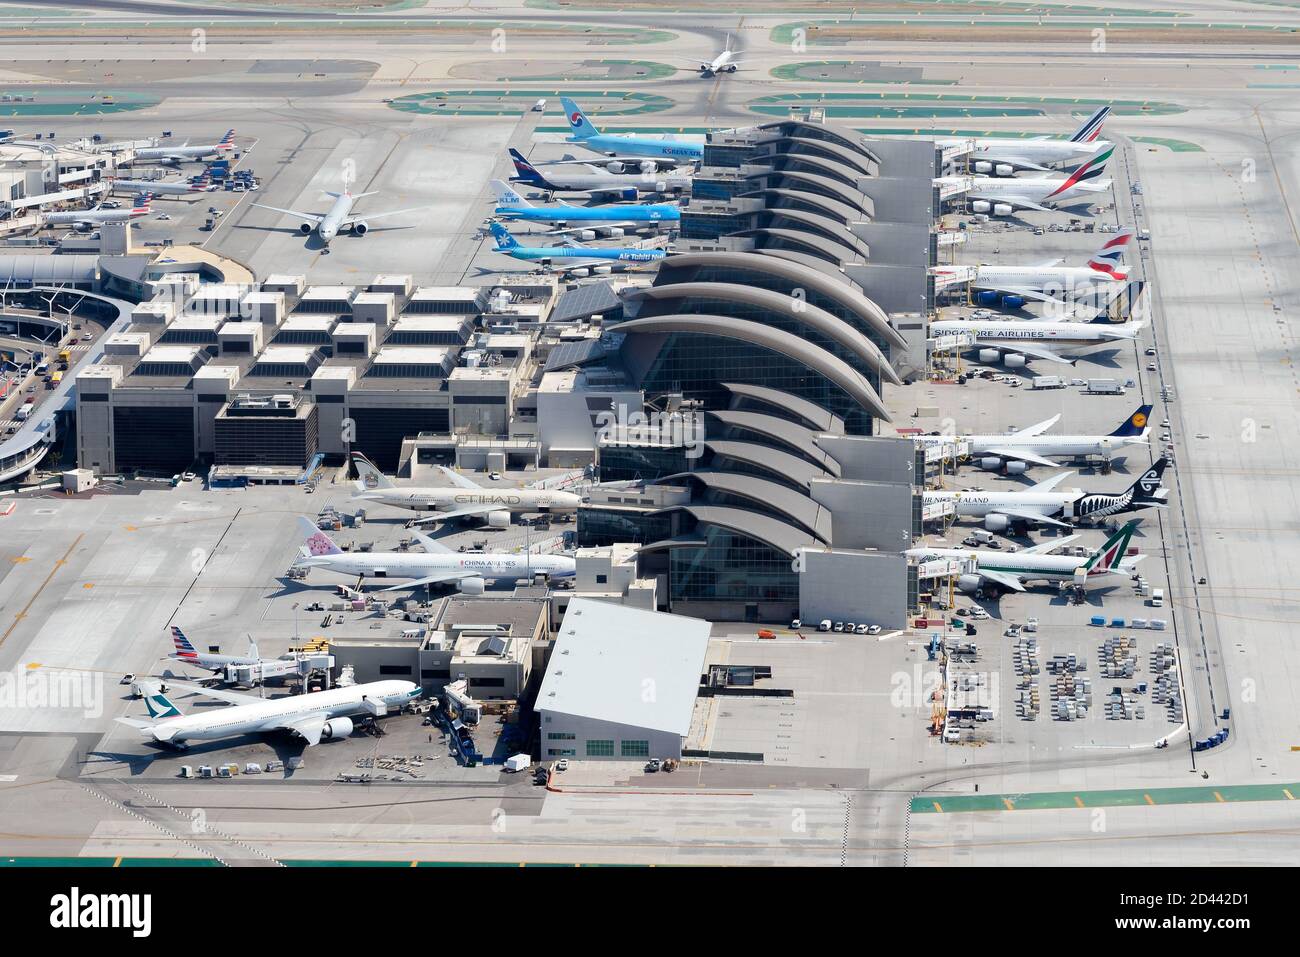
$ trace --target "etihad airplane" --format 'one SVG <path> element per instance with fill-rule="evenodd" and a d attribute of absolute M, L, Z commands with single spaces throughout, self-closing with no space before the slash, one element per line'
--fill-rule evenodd
<path fill-rule="evenodd" d="M 1056 259 L 1033 265 L 1008 266 L 980 264 L 971 279 L 965 278 L 969 273 L 958 268 L 940 266 L 932 267 L 930 271 L 936 278 L 936 291 L 964 282 L 969 282 L 972 289 L 985 292 L 988 296 L 977 296 L 982 302 L 1004 297 L 1012 297 L 1062 305 L 1077 299 L 1089 298 L 1111 291 L 1128 280 L 1128 273 L 1124 271 L 1123 258 L 1136 232 L 1131 228 L 1125 228 L 1105 241 L 1083 267 L 1071 267 L 1059 265 L 1064 260 Z"/>
<path fill-rule="evenodd" d="M 156 162 L 167 163 L 195 162 L 233 150 L 234 146 L 235 131 L 232 127 L 217 144 L 189 146 L 187 141 L 180 146 L 153 147 L 134 150 L 134 159 Z"/>
<path fill-rule="evenodd" d="M 652 172 L 616 174 L 589 164 L 580 165 L 580 172 L 553 171 L 549 169 L 544 173 L 528 161 L 516 149 L 508 149 L 517 174 L 510 180 L 550 192 L 586 193 L 594 197 L 606 196 L 622 200 L 636 200 L 641 193 L 655 193 L 659 194 L 684 191 L 690 188 L 691 177 L 683 174 Z"/>
<path fill-rule="evenodd" d="M 341 193 L 325 191 L 326 195 L 334 200 L 329 210 L 323 214 L 285 209 L 258 203 L 252 205 L 302 219 L 298 229 L 304 237 L 315 231 L 326 247 L 341 232 L 346 231 L 357 237 L 363 237 L 369 230 L 369 220 L 419 211 L 423 208 L 413 208 L 379 213 L 353 214 L 352 208 L 357 199 L 377 194 L 373 191 L 355 194 L 345 190 Z"/>
<path fill-rule="evenodd" d="M 1150 428 L 1148 419 L 1153 406 L 1145 403 L 1136 410 L 1116 429 L 1107 435 L 1049 435 L 1044 433 L 1060 420 L 1060 413 L 1049 419 L 1015 432 L 1001 434 L 956 436 L 960 440 L 969 441 L 971 458 L 982 468 L 991 471 L 1005 470 L 1008 474 L 1023 474 L 1031 465 L 1056 466 L 1052 458 L 1078 458 L 1090 456 L 1100 456 L 1107 460 L 1128 446 L 1147 445 Z M 952 436 L 936 435 L 913 436 L 922 446 L 952 442 Z"/>
<path fill-rule="evenodd" d="M 531 485 L 521 488 L 484 488 L 451 468 L 439 467 L 455 487 L 398 487 L 361 453 L 353 452 L 351 457 L 359 475 L 353 500 L 372 501 L 383 505 L 431 514 L 427 517 L 415 520 L 414 524 L 438 523 L 461 518 L 484 518 L 490 527 L 509 527 L 511 513 L 574 512 L 583 502 L 578 494 Z"/>
<path fill-rule="evenodd" d="M 120 717 L 114 720 L 137 729 L 152 741 L 180 749 L 187 747 L 189 742 L 216 740 L 243 735 L 276 732 L 289 732 L 303 739 L 307 746 L 315 746 L 322 740 L 349 738 L 354 728 L 353 717 L 378 715 L 400 710 L 422 696 L 421 688 L 411 681 L 384 680 L 268 700 L 258 696 L 168 680 L 168 687 L 228 701 L 232 706 L 186 715 L 160 691 L 144 696 L 151 721 Z"/>
<path fill-rule="evenodd" d="M 1009 216 L 1020 210 L 1050 211 L 1056 207 L 1073 205 L 1085 200 L 1090 202 L 1110 190 L 1112 180 L 1100 178 L 1113 151 L 1113 145 L 1099 152 L 1066 176 L 1041 175 L 1032 177 L 1004 178 L 980 176 L 952 176 L 936 178 L 934 182 L 944 200 L 964 194 L 968 197 L 970 210 L 975 213 Z"/>
<path fill-rule="evenodd" d="M 924 505 L 952 503 L 958 518 L 978 518 L 989 532 L 1001 532 L 1013 527 L 1051 526 L 1068 528 L 1083 522 L 1093 522 L 1116 515 L 1148 508 L 1167 508 L 1168 490 L 1161 488 L 1161 480 L 1169 459 L 1161 457 L 1125 491 L 1118 493 L 1088 493 L 1078 489 L 1056 490 L 1060 482 L 1073 473 L 1063 472 L 1023 491 L 924 491 Z"/>
<path fill-rule="evenodd" d="M 403 582 L 379 590 L 387 592 L 439 584 L 454 584 L 460 592 L 471 595 L 483 595 L 487 581 L 501 579 L 530 579 L 539 573 L 551 578 L 569 578 L 575 574 L 575 559 L 562 555 L 523 553 L 456 553 L 420 532 L 414 534 L 426 552 L 345 552 L 307 518 L 299 516 L 299 524 L 306 536 L 305 555 L 295 562 L 295 568 L 319 568 L 359 578 L 407 579 Z"/>
<path fill-rule="evenodd" d="M 548 231 L 553 235 L 573 233 L 581 240 L 593 239 L 599 236 L 622 237 L 628 228 L 635 228 L 649 224 L 680 222 L 680 207 L 672 203 L 630 205 L 578 206 L 563 204 L 556 206 L 533 206 L 504 181 L 493 179 L 492 184 L 498 203 L 493 214 L 509 220 L 550 223 L 560 228 Z M 590 224 L 569 229 L 571 223 Z"/>
<path fill-rule="evenodd" d="M 52 212 L 43 214 L 44 225 L 68 225 L 80 230 L 87 230 L 97 226 L 112 223 L 127 223 L 146 216 L 151 212 L 152 193 L 145 193 L 136 197 L 130 209 L 106 209 L 101 206 L 94 209 L 69 212 Z"/>
<path fill-rule="evenodd" d="M 1009 176 L 1020 170 L 1050 171 L 1053 164 L 1065 164 L 1082 162 L 1113 145 L 1109 142 L 1098 139 L 1104 122 L 1112 110 L 1108 105 L 1099 109 L 1069 138 L 1036 137 L 1029 139 L 997 138 L 978 138 L 974 139 L 946 138 L 935 141 L 941 149 L 959 149 L 970 146 L 967 156 L 970 170 L 975 173 Z"/>
<path fill-rule="evenodd" d="M 489 228 L 496 242 L 494 250 L 520 260 L 539 263 L 547 269 L 556 264 L 563 272 L 580 277 L 590 274 L 605 274 L 663 260 L 667 254 L 664 248 L 615 247 L 603 248 L 584 246 L 571 239 L 566 240 L 571 246 L 524 247 L 503 225 L 493 222 Z"/>
<path fill-rule="evenodd" d="M 907 555 L 923 562 L 946 559 L 975 560 L 977 572 L 958 576 L 957 586 L 965 594 L 1024 592 L 1029 582 L 1073 582 L 1083 584 L 1085 588 L 1112 586 L 1134 577 L 1136 565 L 1147 556 L 1127 556 L 1127 548 L 1138 522 L 1130 521 L 1106 540 L 1104 544 L 1085 559 L 1075 556 L 1046 554 L 1075 540 L 1077 536 L 1049 540 L 1014 553 L 999 551 L 920 546 L 907 551 Z"/>
<path fill-rule="evenodd" d="M 608 155 L 624 155 L 696 161 L 703 159 L 703 145 L 674 139 L 668 137 L 602 134 L 573 100 L 567 97 L 560 98 L 573 134 L 565 140 L 591 151 Z"/>

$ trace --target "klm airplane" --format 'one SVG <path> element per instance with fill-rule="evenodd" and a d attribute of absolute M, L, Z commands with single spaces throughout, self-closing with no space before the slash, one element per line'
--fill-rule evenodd
<path fill-rule="evenodd" d="M 500 223 L 491 223 L 490 231 L 496 242 L 494 250 L 520 260 L 536 262 L 547 268 L 557 261 L 565 272 L 579 277 L 591 274 L 604 274 L 662 260 L 667 252 L 661 248 L 615 247 L 603 248 L 589 248 L 570 240 L 568 246 L 525 247 Z"/>
<path fill-rule="evenodd" d="M 695 161 L 703 158 L 703 145 L 661 137 L 642 137 L 627 135 L 602 134 L 574 101 L 566 97 L 561 98 L 572 133 L 568 141 L 595 152 L 610 155 L 624 155 L 667 158 L 677 160 Z"/>
<path fill-rule="evenodd" d="M 672 203 L 629 205 L 577 206 L 567 204 L 544 206 L 535 206 L 529 203 L 514 189 L 502 180 L 494 179 L 492 184 L 498 203 L 493 214 L 511 220 L 557 224 L 560 228 L 549 232 L 553 235 L 578 233 L 582 239 L 594 238 L 597 234 L 618 237 L 623 235 L 625 229 L 647 224 L 668 223 L 677 224 L 680 220 L 680 208 Z M 572 223 L 591 224 L 580 227 L 564 228 Z"/>

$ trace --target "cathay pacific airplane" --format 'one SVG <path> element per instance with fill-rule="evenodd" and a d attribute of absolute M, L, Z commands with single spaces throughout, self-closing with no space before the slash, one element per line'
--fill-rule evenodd
<path fill-rule="evenodd" d="M 497 243 L 493 250 L 520 260 L 535 262 L 547 267 L 557 263 L 564 271 L 585 276 L 589 270 L 598 273 L 656 262 L 666 257 L 666 250 L 661 248 L 614 247 L 604 248 L 584 246 L 569 239 L 570 246 L 525 247 L 500 223 L 491 223 L 490 230 Z"/>
<path fill-rule="evenodd" d="M 604 134 L 598 130 L 578 105 L 571 98 L 561 98 L 572 133 L 568 141 L 592 151 L 608 155 L 625 155 L 694 160 L 703 160 L 703 145 L 662 137 Z"/>
<path fill-rule="evenodd" d="M 493 179 L 492 184 L 499 205 L 494 209 L 494 215 L 511 220 L 550 223 L 559 227 L 552 234 L 577 233 L 580 239 L 591 239 L 599 235 L 621 237 L 626 229 L 648 224 L 680 222 L 680 208 L 672 203 L 589 206 L 578 206 L 562 203 L 558 205 L 534 206 L 504 181 Z M 572 223 L 591 224 L 584 227 L 566 228 Z"/>

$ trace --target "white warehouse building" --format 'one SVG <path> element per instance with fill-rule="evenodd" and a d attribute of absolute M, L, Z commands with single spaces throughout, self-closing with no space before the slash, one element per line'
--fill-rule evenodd
<path fill-rule="evenodd" d="M 608 760 L 679 759 L 690 727 L 708 646 L 710 624 L 704 620 L 641 610 L 592 599 L 575 598 L 568 604 L 537 699 L 543 761 L 564 758 Z"/>

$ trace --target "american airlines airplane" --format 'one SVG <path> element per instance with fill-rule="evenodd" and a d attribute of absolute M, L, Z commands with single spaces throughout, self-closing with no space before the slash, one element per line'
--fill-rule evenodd
<path fill-rule="evenodd" d="M 1169 460 L 1162 457 L 1149 468 L 1125 491 L 1118 493 L 1088 493 L 1078 489 L 1056 490 L 1060 482 L 1073 473 L 1066 471 L 1023 491 L 924 491 L 924 505 L 951 502 L 958 517 L 979 519 L 988 531 L 1001 532 L 1013 527 L 1030 527 L 1038 525 L 1072 528 L 1072 523 L 1093 522 L 1116 515 L 1148 508 L 1167 508 L 1168 490 L 1161 488 L 1161 480 Z"/>
<path fill-rule="evenodd" d="M 936 144 L 942 149 L 962 148 L 970 144 L 971 148 L 967 155 L 970 168 L 974 173 L 1010 176 L 1019 170 L 1049 171 L 1053 165 L 1083 162 L 1101 151 L 1112 147 L 1111 143 L 1098 139 L 1104 122 L 1111 110 L 1108 105 L 1097 110 L 1070 138 L 1037 137 L 1030 139 L 992 138 L 979 138 L 971 140 L 949 138 L 937 140 Z"/>
<path fill-rule="evenodd" d="M 1045 554 L 1072 542 L 1077 536 L 1048 540 L 1015 553 L 921 546 L 908 550 L 907 555 L 923 562 L 942 559 L 975 560 L 977 572 L 959 575 L 957 585 L 962 592 L 978 594 L 1025 591 L 1027 583 L 1042 581 L 1049 583 L 1082 581 L 1085 588 L 1112 586 L 1133 578 L 1136 565 L 1147 556 L 1127 556 L 1128 545 L 1137 525 L 1137 521 L 1129 521 L 1086 559 L 1074 556 Z"/>
<path fill-rule="evenodd" d="M 134 160 L 168 163 L 195 162 L 233 150 L 234 146 L 235 131 L 232 127 L 217 144 L 189 146 L 188 141 L 180 146 L 152 147 L 134 150 Z"/>
<path fill-rule="evenodd" d="M 984 435 L 968 435 L 956 437 L 970 443 L 972 457 L 981 468 L 991 471 L 1005 470 L 1008 474 L 1023 474 L 1030 465 L 1056 466 L 1052 458 L 1076 458 L 1099 455 L 1108 461 L 1113 454 L 1129 446 L 1148 444 L 1150 404 L 1143 404 L 1109 435 L 1049 435 L 1045 434 L 1061 417 L 1059 413 L 1052 418 L 1012 433 Z M 952 436 L 936 435 L 914 436 L 915 441 L 923 445 L 941 444 L 952 441 Z"/>
<path fill-rule="evenodd" d="M 269 700 L 253 695 L 170 681 L 168 687 L 228 701 L 233 706 L 186 715 L 160 691 L 146 695 L 145 702 L 151 721 L 120 717 L 116 721 L 135 728 L 154 742 L 181 749 L 193 741 L 217 740 L 240 735 L 276 732 L 289 732 L 303 739 L 307 746 L 316 746 L 321 740 L 340 739 L 350 736 L 354 727 L 353 717 L 400 710 L 420 697 L 422 693 L 419 686 L 410 681 L 385 680 Z"/>
<path fill-rule="evenodd" d="M 257 203 L 252 205 L 300 218 L 299 232 L 306 237 L 315 231 L 326 247 L 342 231 L 347 231 L 358 237 L 364 236 L 369 230 L 368 220 L 420 211 L 421 207 L 394 211 L 366 214 L 352 214 L 352 208 L 357 199 L 376 194 L 372 192 L 354 194 L 345 190 L 341 193 L 326 191 L 325 195 L 333 198 L 334 202 L 326 213 L 301 212 Z"/>
<path fill-rule="evenodd" d="M 1088 298 L 1115 291 L 1129 279 L 1121 262 L 1136 232 L 1131 228 L 1125 228 L 1105 241 L 1083 267 L 1062 266 L 1060 258 L 1034 265 L 979 265 L 970 284 L 973 289 L 1061 305 L 1077 299 Z M 937 290 L 966 281 L 963 271 L 943 266 L 932 267 Z"/>
<path fill-rule="evenodd" d="M 359 475 L 353 500 L 371 501 L 398 508 L 431 513 L 428 517 L 416 519 L 414 524 L 429 524 L 469 517 L 484 518 L 490 527 L 509 527 L 511 513 L 574 512 L 583 502 L 578 494 L 534 486 L 519 488 L 484 488 L 465 476 L 449 468 L 441 467 L 443 474 L 454 483 L 454 488 L 424 487 L 399 487 L 386 477 L 362 453 L 352 452 L 352 460 Z"/>
<path fill-rule="evenodd" d="M 1085 200 L 1091 201 L 1110 190 L 1112 180 L 1100 178 L 1114 148 L 1108 147 L 1089 159 L 1067 176 L 1042 176 L 1012 178 L 951 176 L 936 178 L 934 182 L 945 200 L 964 194 L 969 198 L 969 209 L 973 212 L 1007 217 L 1019 210 L 1049 211 L 1056 207 L 1073 205 Z"/>
<path fill-rule="evenodd" d="M 206 175 L 195 182 L 115 179 L 107 180 L 111 191 L 117 193 L 150 193 L 155 196 L 176 195 L 187 195 L 191 193 L 209 191 L 213 188 L 210 177 Z"/>
<path fill-rule="evenodd" d="M 152 193 L 146 193 L 136 197 L 131 208 L 115 210 L 98 207 L 94 209 L 69 212 L 53 212 L 42 214 L 45 225 L 69 225 L 81 230 L 86 230 L 102 224 L 128 222 L 147 216 L 151 211 Z"/>
<path fill-rule="evenodd" d="M 345 552 L 307 518 L 299 517 L 299 525 L 306 535 L 305 554 L 294 563 L 296 568 L 319 568 L 359 578 L 408 579 L 404 582 L 379 590 L 387 592 L 438 584 L 454 584 L 461 593 L 480 596 L 485 590 L 487 581 L 501 579 L 529 579 L 540 573 L 550 578 L 567 578 L 575 575 L 575 559 L 561 555 L 522 553 L 455 553 L 426 535 L 415 533 L 426 552 Z"/>

